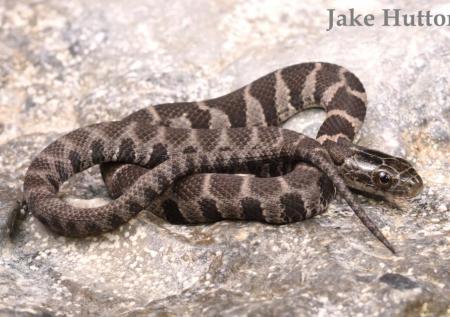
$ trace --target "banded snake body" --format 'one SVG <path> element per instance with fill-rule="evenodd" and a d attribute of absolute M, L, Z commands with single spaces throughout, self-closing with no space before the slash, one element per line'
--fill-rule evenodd
<path fill-rule="evenodd" d="M 254 220 L 275 224 L 284 224 L 303 220 L 324 212 L 337 191 L 369 230 L 394 253 L 393 247 L 354 199 L 349 187 L 390 200 L 415 196 L 422 188 L 422 180 L 410 163 L 402 159 L 358 146 L 352 143 L 365 118 L 366 110 L 366 95 L 363 85 L 354 74 L 342 67 L 327 63 L 304 63 L 286 67 L 266 75 L 235 91 L 221 97 L 199 102 L 183 102 L 150 106 L 133 113 L 121 121 L 103 122 L 80 128 L 61 137 L 49 145 L 32 160 L 24 180 L 24 195 L 29 211 L 53 231 L 63 235 L 80 237 L 110 231 L 127 222 L 143 209 L 156 204 L 155 213 L 173 223 L 195 223 L 212 222 L 224 219 Z M 101 164 L 102 175 L 113 201 L 106 205 L 94 208 L 77 208 L 61 200 L 57 195 L 60 185 L 72 176 L 97 164 Z M 278 127 L 295 114 L 311 107 L 322 107 L 326 112 L 326 118 L 320 128 L 316 139 Z"/>

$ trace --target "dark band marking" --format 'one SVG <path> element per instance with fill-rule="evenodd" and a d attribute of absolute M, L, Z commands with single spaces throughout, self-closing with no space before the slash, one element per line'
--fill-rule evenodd
<path fill-rule="evenodd" d="M 81 170 L 81 158 L 80 154 L 75 151 L 71 150 L 68 157 L 71 163 L 73 172 L 76 173 L 80 172 Z"/>
<path fill-rule="evenodd" d="M 109 224 L 112 228 L 116 228 L 120 226 L 120 225 L 124 223 L 124 221 L 121 217 L 116 214 L 110 214 L 107 220 Z"/>
<path fill-rule="evenodd" d="M 316 101 L 320 101 L 326 90 L 334 84 L 340 81 L 339 74 L 341 67 L 331 64 L 323 63 L 316 75 L 316 87 L 314 94 L 314 98 Z"/>
<path fill-rule="evenodd" d="M 250 93 L 254 98 L 258 100 L 262 107 L 266 122 L 268 126 L 273 126 L 277 125 L 278 121 L 277 113 L 275 107 L 276 81 L 275 74 L 271 73 L 252 83 L 250 87 Z"/>
<path fill-rule="evenodd" d="M 349 72 L 345 72 L 344 75 L 345 78 L 348 85 L 352 90 L 357 91 L 363 93 L 365 93 L 365 90 L 361 82 L 360 81 L 354 74 Z"/>
<path fill-rule="evenodd" d="M 47 219 L 47 218 L 40 214 L 35 214 L 35 217 L 46 226 L 49 226 L 50 225 Z M 28 208 L 30 208 L 34 206 L 30 206 L 29 204 Z"/>
<path fill-rule="evenodd" d="M 228 117 L 230 122 L 233 127 L 246 127 L 246 108 L 241 105 L 245 105 L 245 102 L 243 94 L 243 88 L 238 90 L 224 96 L 218 98 L 212 99 L 206 102 L 207 106 L 218 109 L 225 113 Z"/>
<path fill-rule="evenodd" d="M 123 162 L 132 163 L 136 158 L 135 149 L 134 151 L 135 145 L 134 141 L 130 138 L 127 138 L 122 140 L 117 157 L 117 161 L 119 162 Z"/>
<path fill-rule="evenodd" d="M 61 223 L 57 216 L 53 215 L 49 215 L 48 221 L 50 226 L 50 227 L 54 229 L 54 231 L 59 232 L 64 232 L 64 228 Z"/>
<path fill-rule="evenodd" d="M 262 210 L 260 201 L 250 197 L 246 197 L 241 200 L 241 205 L 243 212 L 245 220 L 264 221 L 263 211 Z"/>
<path fill-rule="evenodd" d="M 302 197 L 298 194 L 293 193 L 289 193 L 281 196 L 280 201 L 283 207 L 285 214 L 285 218 L 286 222 L 292 222 L 304 220 L 306 212 L 304 207 L 304 203 Z"/>
<path fill-rule="evenodd" d="M 140 212 L 140 211 L 144 209 L 144 207 L 139 204 L 135 202 L 131 202 L 128 204 L 128 208 L 131 213 L 136 214 Z"/>
<path fill-rule="evenodd" d="M 218 221 L 222 219 L 223 219 L 221 214 L 218 210 L 216 203 L 214 200 L 205 198 L 205 199 L 200 200 L 198 203 L 203 216 L 208 220 L 211 221 Z"/>
<path fill-rule="evenodd" d="M 158 193 L 156 191 L 149 187 L 146 187 L 144 191 L 144 195 L 147 202 L 150 202 L 155 199 L 156 196 L 157 198 Z"/>
<path fill-rule="evenodd" d="M 168 199 L 164 201 L 163 200 L 162 207 L 164 212 L 164 216 L 170 223 L 179 224 L 183 224 L 188 222 L 184 217 L 181 212 L 179 208 L 177 203 L 173 200 L 172 199 Z"/>
<path fill-rule="evenodd" d="M 59 178 L 59 180 L 61 183 L 67 180 L 69 177 L 68 171 L 67 171 L 63 162 L 59 161 L 55 161 L 55 170 L 57 171 Z"/>
<path fill-rule="evenodd" d="M 71 236 L 76 236 L 78 234 L 78 230 L 76 225 L 74 221 L 68 220 L 65 225 L 68 233 Z"/>
<path fill-rule="evenodd" d="M 199 108 L 197 102 L 193 102 L 188 104 L 188 105 L 185 109 L 190 109 L 187 113 L 187 117 L 191 123 L 191 127 L 194 129 L 205 129 L 210 127 L 211 123 L 211 114 L 209 110 Z"/>
<path fill-rule="evenodd" d="M 91 145 L 91 158 L 93 163 L 96 164 L 105 161 L 105 158 L 104 153 L 105 149 L 103 143 L 104 142 L 100 139 L 96 139 L 98 140 L 94 140 Z"/>
<path fill-rule="evenodd" d="M 260 175 L 262 171 L 261 172 L 262 165 L 257 162 L 253 160 L 250 160 L 245 163 L 246 168 L 248 171 L 250 173 L 254 175 Z"/>
<path fill-rule="evenodd" d="M 303 99 L 301 94 L 303 90 L 305 84 L 306 78 L 311 71 L 313 71 L 315 67 L 314 63 L 306 63 L 308 64 L 295 65 L 282 69 L 281 74 L 284 81 L 289 89 L 290 93 L 290 102 L 293 107 L 298 110 L 303 109 Z"/>
<path fill-rule="evenodd" d="M 366 111 L 366 106 L 364 102 L 359 98 L 355 96 L 348 93 L 345 87 L 340 87 L 336 92 L 331 101 L 329 102 L 327 110 L 329 111 L 335 109 L 344 110 L 350 115 L 359 119 L 362 123 L 365 117 Z"/>
<path fill-rule="evenodd" d="M 161 143 L 158 143 L 153 146 L 153 150 L 149 161 L 147 165 L 148 165 L 149 168 L 153 167 L 165 161 L 168 157 L 167 146 Z"/>
<path fill-rule="evenodd" d="M 341 133 L 347 135 L 352 141 L 355 136 L 355 131 L 351 123 L 347 121 L 344 117 L 338 116 L 333 116 L 327 118 L 323 123 L 319 130 L 317 137 L 324 135 L 329 135 L 333 136 L 333 135 Z"/>
<path fill-rule="evenodd" d="M 335 194 L 335 189 L 331 181 L 326 175 L 322 174 L 319 179 L 318 182 L 318 186 L 321 192 L 320 193 L 320 204 L 323 206 L 328 206 L 329 202 L 334 198 Z"/>
<path fill-rule="evenodd" d="M 52 175 L 47 175 L 47 181 L 51 184 L 55 191 L 58 191 L 60 184 L 58 180 Z"/>

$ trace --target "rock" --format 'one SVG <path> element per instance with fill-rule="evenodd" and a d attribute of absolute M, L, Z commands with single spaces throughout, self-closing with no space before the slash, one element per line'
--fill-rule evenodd
<path fill-rule="evenodd" d="M 380 281 L 390 285 L 391 286 L 396 289 L 402 290 L 411 289 L 419 287 L 419 285 L 415 282 L 408 278 L 399 274 L 387 273 L 385 274 L 379 278 Z"/>
<path fill-rule="evenodd" d="M 268 316 L 325 315 L 444 316 L 450 311 L 450 202 L 449 161 L 450 110 L 449 79 L 450 45 L 448 28 L 380 27 L 341 28 L 326 33 L 328 2 L 322 1 L 159 1 L 129 0 L 125 2 L 75 0 L 71 1 L 40 1 L 4 0 L 0 5 L 0 178 L 0 315 L 17 316 L 125 315 L 130 316 L 225 316 L 248 315 Z M 358 197 L 368 213 L 398 250 L 395 257 L 372 237 L 344 203 L 335 200 L 327 213 L 311 220 L 284 226 L 273 226 L 256 223 L 228 222 L 194 226 L 171 225 L 145 211 L 115 232 L 94 238 L 70 239 L 52 234 L 34 218 L 26 216 L 11 239 L 7 233 L 9 212 L 13 205 L 27 167 L 33 157 L 55 138 L 79 126 L 101 121 L 118 119 L 146 105 L 183 100 L 196 100 L 222 95 L 279 67 L 310 60 L 321 60 L 340 64 L 355 72 L 365 85 L 369 100 L 368 114 L 359 139 L 359 144 L 404 157 L 414 163 L 425 182 L 425 190 L 400 211 L 380 202 Z M 96 167 L 70 181 L 62 190 L 62 197 L 78 205 L 96 206 L 107 202 L 108 198 Z M 324 118 L 319 111 L 292 119 L 286 126 L 313 135 Z M 391 2 L 381 1 L 366 5 L 364 11 L 378 15 Z M 427 9 L 445 13 L 449 6 L 429 0 Z M 348 9 L 336 3 L 337 10 Z"/>
<path fill-rule="evenodd" d="M 7 241 L 14 230 L 14 225 L 18 222 L 21 206 L 20 201 L 19 203 L 20 198 L 15 199 L 13 194 L 19 191 L 15 189 L 13 190 L 0 190 L 0 243 L 0 247 L 6 241 Z"/>

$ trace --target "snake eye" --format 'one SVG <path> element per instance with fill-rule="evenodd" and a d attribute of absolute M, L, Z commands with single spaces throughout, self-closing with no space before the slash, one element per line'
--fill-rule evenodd
<path fill-rule="evenodd" d="M 388 174 L 382 171 L 382 172 L 379 173 L 378 176 L 381 183 L 385 184 L 389 183 L 391 178 L 390 177 Z"/>
<path fill-rule="evenodd" d="M 385 188 L 385 189 L 390 187 L 392 183 L 392 178 L 390 174 L 384 171 L 378 171 L 375 177 L 375 181 L 381 188 Z"/>

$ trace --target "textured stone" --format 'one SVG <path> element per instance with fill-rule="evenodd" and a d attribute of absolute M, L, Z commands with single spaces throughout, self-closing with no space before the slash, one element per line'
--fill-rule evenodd
<path fill-rule="evenodd" d="M 344 28 L 326 32 L 328 1 L 192 1 L 129 0 L 125 1 L 56 1 L 0 0 L 0 253 L 0 316 L 126 315 L 133 316 L 234 316 L 238 315 L 265 316 L 329 315 L 336 316 L 443 316 L 450 313 L 450 180 L 450 96 L 448 91 L 450 74 L 450 31 L 446 28 Z M 383 203 L 357 197 L 399 252 L 395 257 L 372 237 L 344 203 L 336 200 L 325 214 L 308 221 L 282 226 L 237 222 L 226 222 L 194 226 L 171 225 L 145 211 L 115 232 L 98 237 L 79 240 L 60 237 L 49 232 L 34 218 L 26 217 L 10 239 L 7 232 L 8 212 L 13 204 L 31 158 L 58 136 L 79 126 L 101 121 L 118 119 L 146 105 L 183 100 L 197 100 L 227 93 L 279 67 L 312 60 L 338 63 L 356 72 L 368 91 L 369 107 L 359 144 L 404 157 L 414 163 L 424 180 L 425 190 L 400 211 Z M 109 201 L 96 167 L 63 185 L 61 196 L 80 206 L 93 206 Z M 291 120 L 286 126 L 313 135 L 323 118 L 323 113 L 311 111 Z M 359 6 L 361 12 L 379 14 L 381 8 L 393 6 L 388 0 Z M 432 11 L 449 12 L 447 1 L 429 1 L 421 4 Z M 336 8 L 343 10 L 359 3 L 345 2 Z M 408 1 L 397 1 L 396 7 L 408 8 Z"/>

